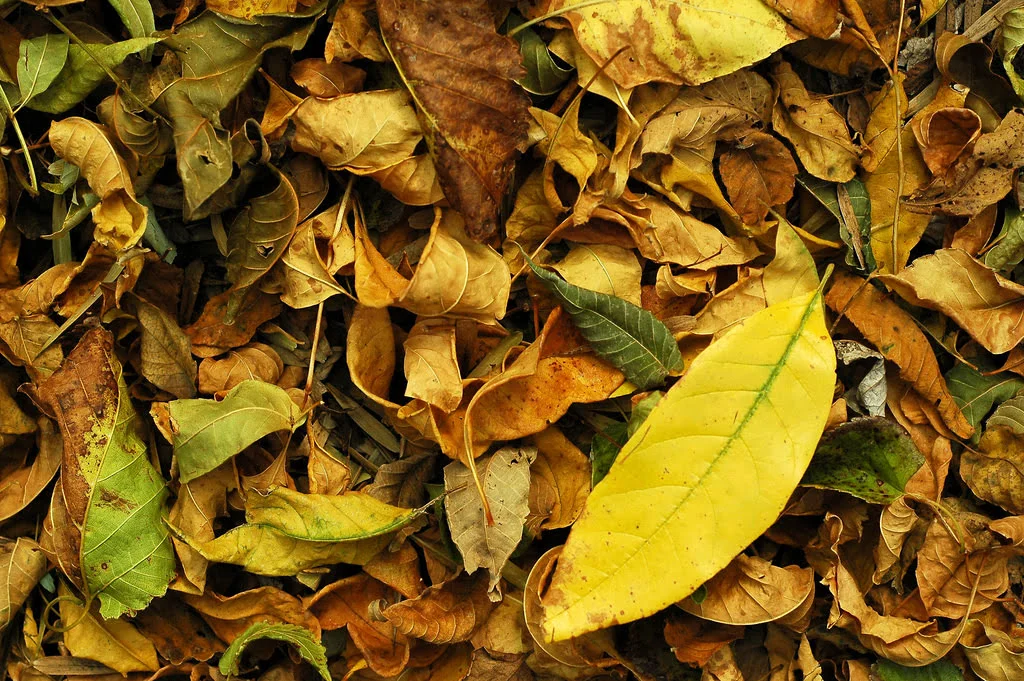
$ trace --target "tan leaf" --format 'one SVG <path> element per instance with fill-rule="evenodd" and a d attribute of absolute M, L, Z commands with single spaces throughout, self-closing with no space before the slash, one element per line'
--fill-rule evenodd
<path fill-rule="evenodd" d="M 949 107 L 927 112 L 922 118 L 915 117 L 911 124 L 924 161 L 933 176 L 943 175 L 960 156 L 977 138 L 981 132 L 982 122 L 977 113 L 965 108 Z"/>
<path fill-rule="evenodd" d="M 228 515 L 227 494 L 238 486 L 237 477 L 233 464 L 230 460 L 210 472 L 179 486 L 177 498 L 169 511 L 169 522 L 190 536 L 202 541 L 214 540 L 215 535 L 214 521 L 219 517 Z M 199 596 L 204 592 L 208 562 L 203 556 L 185 542 L 171 537 L 182 567 L 182 572 L 171 584 L 170 588 Z"/>
<path fill-rule="evenodd" d="M 531 466 L 529 500 L 530 516 L 526 524 L 536 535 L 542 529 L 552 529 L 568 527 L 579 517 L 589 493 L 591 481 L 591 469 L 589 459 L 557 428 L 552 426 L 530 438 L 538 451 L 537 458 Z"/>
<path fill-rule="evenodd" d="M 24 366 L 33 380 L 37 382 L 50 376 L 62 363 L 64 356 L 59 344 L 51 344 L 43 350 L 55 335 L 59 327 L 45 314 L 19 316 L 9 321 L 0 321 L 0 353 L 7 361 L 16 366 Z"/>
<path fill-rule="evenodd" d="M 852 275 L 837 271 L 832 285 L 825 298 L 826 304 L 833 310 L 846 316 L 875 348 L 899 367 L 901 377 L 913 385 L 921 395 L 935 404 L 949 428 L 962 437 L 969 437 L 973 429 L 954 401 L 939 370 L 938 363 L 927 339 L 917 326 L 913 318 L 873 286 Z"/>
<path fill-rule="evenodd" d="M 326 60 L 330 62 L 336 59 L 345 62 L 363 58 L 378 62 L 384 62 L 388 60 L 387 54 L 378 32 L 371 24 L 366 14 L 374 9 L 374 0 L 344 0 L 336 10 L 330 32 L 326 40 L 325 53 Z"/>
<path fill-rule="evenodd" d="M 406 91 L 392 89 L 360 92 L 324 99 L 313 97 L 305 99 L 295 110 L 291 119 L 297 128 L 292 143 L 293 150 L 317 156 L 331 170 L 345 169 L 364 174 L 390 167 L 412 156 L 413 151 L 422 138 L 419 122 Z"/>
<path fill-rule="evenodd" d="M 47 487 L 59 470 L 63 451 L 63 442 L 62 437 L 54 422 L 48 418 L 40 416 L 37 421 L 37 432 L 36 436 L 37 450 L 36 455 L 31 464 L 6 473 L 0 483 L 0 520 L 7 520 L 22 510 L 30 503 Z"/>
<path fill-rule="evenodd" d="M 364 570 L 367 574 L 390 587 L 408 599 L 418 598 L 426 588 L 420 572 L 420 557 L 411 542 L 402 542 L 397 550 L 384 551 L 380 553 L 364 566 Z"/>
<path fill-rule="evenodd" d="M 723 624 L 736 625 L 751 625 L 777 621 L 784 624 L 797 622 L 806 615 L 813 599 L 815 580 L 813 570 L 796 566 L 778 567 L 761 558 L 740 554 L 724 569 L 705 584 L 707 595 L 698 605 L 692 598 L 683 599 L 677 606 L 696 616 Z"/>
<path fill-rule="evenodd" d="M 308 610 L 300 599 L 273 586 L 263 586 L 226 597 L 209 590 L 201 595 L 183 595 L 182 600 L 198 612 L 220 639 L 226 642 L 233 641 L 251 625 L 257 622 L 286 623 L 304 627 L 318 639 L 320 635 L 320 622 Z"/>
<path fill-rule="evenodd" d="M 0 538 L 0 629 L 6 629 L 20 609 L 29 595 L 46 572 L 48 565 L 46 556 L 35 541 L 23 537 L 12 540 Z"/>
<path fill-rule="evenodd" d="M 774 136 L 759 132 L 752 132 L 728 145 L 719 158 L 721 175 L 731 202 L 745 223 L 753 225 L 760 223 L 772 207 L 786 203 L 792 198 L 797 167 L 786 147 Z"/>
<path fill-rule="evenodd" d="M 138 243 L 145 231 L 148 210 L 136 200 L 132 178 L 127 165 L 121 157 L 109 132 L 100 125 L 80 117 L 70 117 L 52 123 L 49 134 L 49 141 L 56 154 L 79 167 L 84 177 L 101 201 L 92 211 L 95 228 L 94 238 L 97 242 L 113 251 L 124 251 Z"/>
<path fill-rule="evenodd" d="M 160 668 L 156 650 L 151 642 L 130 623 L 121 619 L 106 620 L 101 617 L 95 607 L 87 612 L 62 582 L 59 589 L 61 621 L 77 624 L 64 633 L 64 643 L 71 655 L 99 662 L 125 675 L 130 672 L 153 672 Z"/>
<path fill-rule="evenodd" d="M 462 555 L 466 571 L 472 573 L 482 567 L 490 573 L 488 591 L 495 591 L 501 578 L 501 571 L 522 537 L 524 523 L 529 512 L 530 466 L 538 454 L 534 448 L 504 447 L 490 457 L 479 461 L 477 469 L 493 520 L 486 518 L 482 501 L 469 468 L 457 460 L 445 467 L 445 507 L 452 538 Z"/>
<path fill-rule="evenodd" d="M 140 326 L 140 339 L 141 370 L 146 379 L 162 390 L 169 392 L 179 398 L 190 398 L 196 395 L 197 370 L 195 361 L 192 357 L 190 339 L 167 313 L 141 298 L 136 298 L 134 302 L 136 315 Z"/>
<path fill-rule="evenodd" d="M 310 96 L 324 99 L 360 91 L 367 73 L 361 69 L 340 62 L 329 62 L 323 59 L 315 58 L 308 58 L 295 63 L 291 66 L 290 74 L 293 80 L 307 91 Z"/>
<path fill-rule="evenodd" d="M 318 216 L 299 225 L 283 254 L 278 267 L 283 279 L 281 301 L 290 307 L 299 309 L 314 306 L 344 291 L 328 269 L 327 262 L 332 254 L 325 258 L 317 243 L 317 229 L 319 221 Z M 351 234 L 343 228 L 341 232 L 348 235 L 351 243 Z M 337 217 L 337 210 L 333 210 L 333 216 Z"/>
<path fill-rule="evenodd" d="M 772 71 L 779 93 L 772 120 L 775 130 L 788 139 L 795 148 L 799 159 L 809 173 L 823 180 L 835 182 L 846 182 L 854 177 L 859 159 L 859 151 L 852 141 L 845 121 L 826 98 L 809 94 L 800 78 L 788 63 L 780 61 Z"/>
<path fill-rule="evenodd" d="M 280 357 L 272 347 L 261 343 L 251 343 L 242 347 L 228 351 L 225 356 L 217 358 L 207 357 L 199 364 L 198 379 L 200 393 L 213 395 L 226 392 L 245 380 L 258 380 L 269 383 L 277 383 L 284 370 L 284 365 Z"/>
<path fill-rule="evenodd" d="M 939 311 L 947 315 L 984 347 L 995 355 L 1008 352 L 1024 340 L 1024 287 L 997 274 L 991 269 L 964 252 L 956 249 L 941 249 L 932 254 L 915 259 L 913 265 L 897 275 L 884 275 L 880 278 L 902 298 L 911 304 Z"/>
<path fill-rule="evenodd" d="M 681 663 L 693 666 L 704 666 L 718 650 L 743 636 L 744 627 L 725 625 L 686 615 L 672 614 L 665 623 L 664 637 L 676 657 Z"/>
<path fill-rule="evenodd" d="M 421 319 L 413 327 L 403 344 L 405 351 L 404 369 L 407 382 L 405 394 L 410 397 L 420 399 L 448 413 L 456 409 L 462 401 L 463 388 L 456 350 L 455 323 L 442 319 Z"/>
<path fill-rule="evenodd" d="M 642 269 L 632 251 L 613 245 L 597 244 L 587 245 L 580 244 L 571 246 L 569 254 L 552 267 L 568 282 L 580 287 L 621 298 L 639 306 L 640 302 L 640 282 Z"/>
<path fill-rule="evenodd" d="M 1005 426 L 995 426 L 984 429 L 977 452 L 966 448 L 961 456 L 960 476 L 968 486 L 979 498 L 999 506 L 1013 514 L 1024 514 L 1024 443 L 1016 432 Z"/>
<path fill-rule="evenodd" d="M 872 579 L 876 585 L 892 580 L 901 581 L 908 566 L 902 559 L 903 549 L 915 528 L 924 528 L 924 523 L 903 496 L 883 509 L 879 519 L 880 536 L 874 551 L 876 565 Z"/>

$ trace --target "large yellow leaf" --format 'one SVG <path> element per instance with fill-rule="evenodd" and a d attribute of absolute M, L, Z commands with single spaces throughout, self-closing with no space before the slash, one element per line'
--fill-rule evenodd
<path fill-rule="evenodd" d="M 801 37 L 801 33 L 790 27 L 781 15 L 759 0 L 620 0 L 599 4 L 587 3 L 565 14 L 584 50 L 599 64 L 604 64 L 626 46 L 628 50 L 605 67 L 606 74 L 622 87 L 630 88 L 652 81 L 662 81 L 680 84 L 699 84 L 751 65 Z M 552 0 L 534 6 L 538 15 L 580 4 L 575 0 Z"/>
<path fill-rule="evenodd" d="M 835 360 L 818 293 L 811 292 L 771 306 L 751 316 L 704 351 L 623 448 L 607 477 L 595 488 L 570 535 L 544 601 L 543 631 L 553 640 L 562 640 L 611 625 L 643 618 L 683 598 L 724 567 L 775 521 L 808 465 L 826 421 L 834 385 Z"/>

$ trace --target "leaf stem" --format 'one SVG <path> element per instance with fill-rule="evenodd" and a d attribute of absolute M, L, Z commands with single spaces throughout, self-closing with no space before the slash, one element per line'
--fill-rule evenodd
<path fill-rule="evenodd" d="M 512 37 L 521 31 L 532 26 L 552 18 L 558 17 L 575 10 L 595 5 L 613 2 L 617 2 L 617 0 L 583 0 L 580 2 L 565 6 L 524 22 L 510 30 L 506 35 Z"/>
<path fill-rule="evenodd" d="M 0 87 L 0 103 L 2 103 L 9 117 L 24 156 L 29 176 L 29 191 L 34 195 L 38 195 L 39 192 L 38 183 L 28 144 L 21 129 L 14 111 L 2 87 Z"/>

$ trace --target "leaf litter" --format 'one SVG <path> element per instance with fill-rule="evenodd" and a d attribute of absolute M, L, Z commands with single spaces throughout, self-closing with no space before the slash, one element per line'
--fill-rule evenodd
<path fill-rule="evenodd" d="M 774 0 L 449 0 L 41 1 L 0 2 L 0 608 L 4 672 L 16 681 L 56 677 L 302 680 L 335 679 L 742 681 L 1002 681 L 1024 677 L 1024 324 L 1024 179 L 1024 5 L 1018 0 L 890 3 Z"/>

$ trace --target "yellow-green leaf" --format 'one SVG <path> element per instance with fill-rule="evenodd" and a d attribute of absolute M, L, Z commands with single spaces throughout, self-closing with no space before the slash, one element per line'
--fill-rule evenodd
<path fill-rule="evenodd" d="M 417 516 L 419 511 L 391 506 L 369 495 L 357 492 L 349 492 L 341 495 L 305 494 L 282 487 L 271 490 L 268 494 L 253 494 L 247 504 L 247 520 L 251 523 L 268 526 L 289 537 L 305 541 L 326 542 L 355 541 L 395 531 Z"/>
<path fill-rule="evenodd" d="M 812 292 L 771 306 L 755 314 L 716 341 L 695 360 L 686 374 L 666 395 L 624 447 L 605 479 L 596 486 L 570 535 L 544 601 L 543 630 L 551 640 L 562 640 L 615 624 L 643 618 L 687 596 L 726 565 L 774 522 L 809 464 L 829 412 L 835 377 L 835 355 L 825 324 L 820 295 Z"/>

